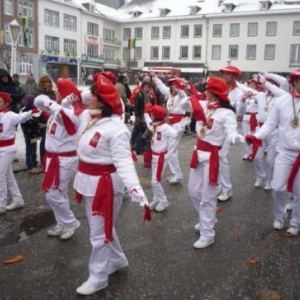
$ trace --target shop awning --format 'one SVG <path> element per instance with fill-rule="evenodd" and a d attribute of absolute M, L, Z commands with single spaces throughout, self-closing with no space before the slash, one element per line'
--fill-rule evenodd
<path fill-rule="evenodd" d="M 181 73 L 197 73 L 202 74 L 204 70 L 203 68 L 179 68 L 181 69 Z"/>

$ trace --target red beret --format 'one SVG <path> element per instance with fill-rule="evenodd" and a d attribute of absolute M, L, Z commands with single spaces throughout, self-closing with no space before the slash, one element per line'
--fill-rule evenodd
<path fill-rule="evenodd" d="M 117 77 L 116 77 L 115 73 L 114 73 L 110 71 L 105 71 L 107 72 L 101 72 L 100 74 L 112 82 L 113 85 L 115 85 L 117 81 Z"/>
<path fill-rule="evenodd" d="M 98 96 L 102 98 L 108 106 L 109 105 L 112 109 L 114 114 L 122 115 L 123 111 L 122 105 L 119 94 L 113 84 L 105 77 L 104 77 L 101 72 L 97 77 L 97 82 L 95 83 L 97 88 L 97 92 Z"/>
<path fill-rule="evenodd" d="M 237 67 L 232 66 L 229 66 L 225 67 L 219 70 L 220 73 L 223 74 L 226 72 L 231 73 L 232 73 L 238 77 L 239 77 L 243 74 L 242 73 Z"/>
<path fill-rule="evenodd" d="M 297 69 L 290 74 L 289 76 L 289 80 L 290 84 L 293 84 L 294 80 L 298 77 L 300 77 L 300 68 L 298 69 Z"/>
<path fill-rule="evenodd" d="M 80 93 L 77 88 L 76 84 L 72 81 L 68 79 L 64 78 L 59 78 L 57 81 L 56 86 L 57 84 L 57 89 L 61 96 L 64 98 L 72 94 L 74 94 L 78 96 L 80 96 Z"/>
<path fill-rule="evenodd" d="M 4 92 L 0 92 L 0 98 L 1 98 L 6 102 L 10 104 L 12 103 L 12 100 L 9 94 Z"/>
<path fill-rule="evenodd" d="M 163 119 L 167 116 L 167 112 L 165 108 L 162 106 L 158 105 L 154 105 L 152 108 L 152 114 L 154 118 L 159 119 Z"/>
<path fill-rule="evenodd" d="M 225 82 L 225 81 L 220 78 L 216 77 L 217 76 L 212 76 L 207 80 L 206 85 L 207 90 L 216 95 L 222 100 L 229 103 L 228 95 L 229 91 L 228 87 Z"/>

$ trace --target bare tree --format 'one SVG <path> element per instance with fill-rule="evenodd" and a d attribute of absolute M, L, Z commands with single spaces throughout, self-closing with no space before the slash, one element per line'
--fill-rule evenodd
<path fill-rule="evenodd" d="M 0 47 L 0 67 L 2 67 L 10 72 L 11 64 L 11 46 L 2 44 Z"/>

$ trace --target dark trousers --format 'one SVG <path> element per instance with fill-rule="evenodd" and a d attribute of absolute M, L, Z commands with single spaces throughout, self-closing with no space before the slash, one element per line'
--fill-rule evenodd
<path fill-rule="evenodd" d="M 27 136 L 24 136 L 25 140 L 26 148 L 26 165 L 29 170 L 34 169 L 32 168 L 37 168 L 38 164 L 37 159 L 37 141 L 32 139 Z"/>
<path fill-rule="evenodd" d="M 41 164 L 42 166 L 42 161 L 44 156 L 46 152 L 45 147 L 46 129 L 46 127 L 40 129 L 40 135 L 41 139 L 40 144 L 40 154 Z"/>

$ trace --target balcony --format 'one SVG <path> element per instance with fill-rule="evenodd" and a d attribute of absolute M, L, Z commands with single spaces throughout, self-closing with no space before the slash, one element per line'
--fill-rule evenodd
<path fill-rule="evenodd" d="M 108 45 L 112 45 L 121 47 L 121 41 L 115 38 L 114 39 L 106 37 L 103 38 L 103 43 Z"/>

